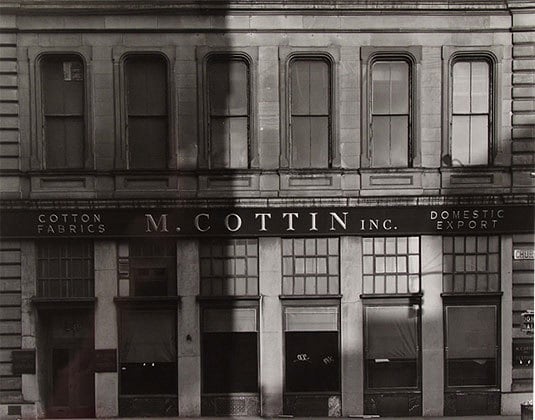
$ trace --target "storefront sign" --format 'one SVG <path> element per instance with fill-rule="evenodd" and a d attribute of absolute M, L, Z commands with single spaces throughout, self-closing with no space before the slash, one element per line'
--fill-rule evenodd
<path fill-rule="evenodd" d="M 513 255 L 514 260 L 534 260 L 535 258 L 534 259 L 535 254 L 534 249 L 514 249 L 513 254 Z"/>
<path fill-rule="evenodd" d="M 2 211 L 0 221 L 0 235 L 4 237 L 34 238 L 97 237 L 169 236 L 179 237 L 204 236 L 316 236 L 351 235 L 378 236 L 408 234 L 491 234 L 525 232 L 533 232 L 534 220 L 532 208 L 528 206 L 500 206 L 477 207 L 359 207 L 315 208 L 311 207 L 283 208 L 179 208 L 157 209 L 93 210 L 76 211 L 70 210 L 38 211 Z"/>
<path fill-rule="evenodd" d="M 95 372 L 117 372 L 117 362 L 116 349 L 100 349 L 96 350 L 95 349 L 94 368 Z"/>
<path fill-rule="evenodd" d="M 14 375 L 27 374 L 36 374 L 36 369 L 35 356 L 36 358 L 35 350 L 12 350 L 12 371 Z"/>
<path fill-rule="evenodd" d="M 514 367 L 532 368 L 533 364 L 533 349 L 534 351 L 533 343 L 533 339 L 521 340 L 515 340 L 513 344 L 513 363 Z"/>

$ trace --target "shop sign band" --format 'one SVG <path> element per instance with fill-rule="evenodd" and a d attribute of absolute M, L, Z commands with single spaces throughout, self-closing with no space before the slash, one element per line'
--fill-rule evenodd
<path fill-rule="evenodd" d="M 82 210 L 12 211 L 2 211 L 0 221 L 0 235 L 4 237 L 32 238 L 39 237 L 59 238 L 72 237 L 132 237 L 169 236 L 173 237 L 234 236 L 321 236 L 351 235 L 376 236 L 414 234 L 491 234 L 525 232 L 532 232 L 535 222 L 531 206 L 505 206 L 411 207 L 390 207 L 246 208 L 209 208 L 121 209 Z"/>

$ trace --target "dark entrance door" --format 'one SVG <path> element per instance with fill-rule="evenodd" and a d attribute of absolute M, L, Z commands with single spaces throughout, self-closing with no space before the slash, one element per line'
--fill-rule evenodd
<path fill-rule="evenodd" d="M 94 417 L 94 374 L 93 363 L 94 343 L 93 310 L 72 310 L 68 311 L 48 311 L 42 314 L 44 318 L 46 347 L 45 352 L 46 392 L 46 413 L 48 417 L 62 417 L 66 418 L 79 417 Z"/>

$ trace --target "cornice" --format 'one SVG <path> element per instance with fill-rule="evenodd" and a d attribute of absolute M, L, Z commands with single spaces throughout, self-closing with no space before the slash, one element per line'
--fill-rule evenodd
<path fill-rule="evenodd" d="M 174 13 L 179 14 L 222 14 L 233 12 L 275 13 L 279 12 L 290 13 L 339 13 L 388 12 L 394 13 L 405 12 L 440 12 L 445 13 L 458 11 L 469 12 L 488 12 L 507 11 L 509 7 L 532 7 L 535 2 L 524 0 L 371 0 L 271 0 L 265 1 L 247 0 L 98 0 L 7 0 L 0 4 L 1 13 L 18 14 L 120 14 Z"/>

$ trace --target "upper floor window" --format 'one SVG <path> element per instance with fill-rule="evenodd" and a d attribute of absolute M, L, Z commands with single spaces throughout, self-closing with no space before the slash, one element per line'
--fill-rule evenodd
<path fill-rule="evenodd" d="M 227 168 L 240 169 L 249 167 L 250 143 L 250 65 L 244 58 L 215 55 L 208 60 L 207 64 L 208 110 L 207 125 L 209 163 L 211 168 Z"/>
<path fill-rule="evenodd" d="M 291 168 L 325 168 L 331 165 L 330 147 L 331 143 L 332 100 L 331 63 L 325 58 L 302 58 L 298 57 L 291 60 L 289 66 L 289 123 L 290 127 L 289 164 Z"/>
<path fill-rule="evenodd" d="M 125 60 L 126 106 L 126 121 L 128 168 L 133 169 L 166 169 L 168 164 L 168 142 L 169 132 L 167 63 L 163 56 L 154 54 L 129 55 Z"/>
<path fill-rule="evenodd" d="M 85 98 L 85 67 L 82 58 L 76 54 L 64 55 L 54 55 L 45 55 L 40 62 L 41 75 L 42 113 L 42 131 L 44 138 L 44 161 L 47 169 L 79 169 L 85 166 L 86 153 L 85 118 L 86 113 Z"/>
<path fill-rule="evenodd" d="M 371 167 L 411 167 L 410 148 L 409 140 L 411 136 L 410 71 L 409 61 L 401 60 L 385 60 L 381 59 L 372 63 L 371 90 L 372 94 L 371 107 L 371 129 L 370 133 L 371 145 Z"/>
<path fill-rule="evenodd" d="M 489 164 L 492 115 L 490 82 L 491 78 L 491 67 L 487 60 L 461 58 L 453 62 L 452 73 L 451 126 L 451 165 L 456 166 L 485 165 Z"/>

